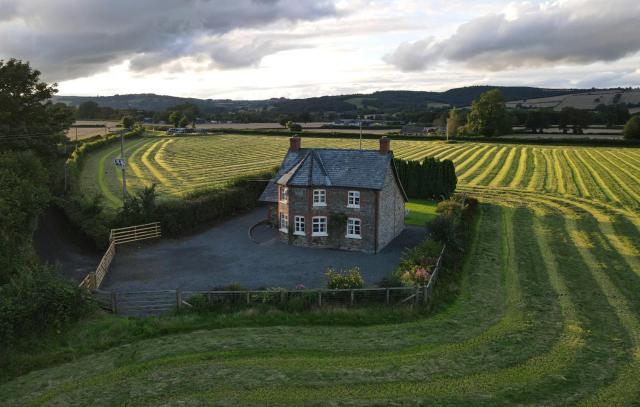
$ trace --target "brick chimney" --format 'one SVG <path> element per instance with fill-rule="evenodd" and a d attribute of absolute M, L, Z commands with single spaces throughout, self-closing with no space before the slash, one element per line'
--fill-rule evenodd
<path fill-rule="evenodd" d="M 390 149 L 390 140 L 387 136 L 380 138 L 380 142 L 379 153 L 384 155 L 385 154 L 389 153 Z"/>
<path fill-rule="evenodd" d="M 292 151 L 296 151 L 300 149 L 301 147 L 301 141 L 300 137 L 296 136 L 294 136 L 290 138 L 290 150 Z"/>

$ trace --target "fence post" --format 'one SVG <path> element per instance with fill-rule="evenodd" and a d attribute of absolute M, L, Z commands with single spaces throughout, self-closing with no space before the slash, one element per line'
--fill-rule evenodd
<path fill-rule="evenodd" d="M 419 303 L 420 286 L 417 286 L 414 298 L 414 305 L 418 305 Z"/>
<path fill-rule="evenodd" d="M 246 302 L 248 306 L 250 303 L 250 293 L 248 290 L 246 293 Z"/>
<path fill-rule="evenodd" d="M 354 290 L 351 290 L 350 293 L 350 305 L 353 306 L 354 304 Z"/>
<path fill-rule="evenodd" d="M 385 300 L 385 304 L 388 305 L 389 305 L 390 301 L 390 289 L 388 288 L 386 289 Z"/>
<path fill-rule="evenodd" d="M 112 313 L 115 315 L 117 315 L 118 311 L 117 306 L 117 292 L 113 291 L 111 291 L 111 305 Z"/>
<path fill-rule="evenodd" d="M 285 304 L 286 300 L 287 292 L 283 290 L 284 291 L 281 291 L 280 299 L 281 303 L 281 304 Z"/>
<path fill-rule="evenodd" d="M 181 289 L 177 288 L 179 289 L 176 289 L 176 308 L 179 309 L 180 309 L 182 300 L 182 296 Z"/>
<path fill-rule="evenodd" d="M 318 306 L 321 307 L 322 305 L 322 292 L 320 291 L 318 291 Z"/>
<path fill-rule="evenodd" d="M 423 305 L 426 304 L 430 293 L 429 294 L 428 286 L 427 284 L 427 286 L 423 286 Z"/>

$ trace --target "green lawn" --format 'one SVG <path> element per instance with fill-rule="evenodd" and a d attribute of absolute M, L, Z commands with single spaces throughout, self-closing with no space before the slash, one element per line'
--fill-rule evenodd
<path fill-rule="evenodd" d="M 437 216 L 436 210 L 437 208 L 437 202 L 432 200 L 426 200 L 412 199 L 404 206 L 409 212 L 405 218 L 405 224 L 412 225 L 423 226 Z"/>

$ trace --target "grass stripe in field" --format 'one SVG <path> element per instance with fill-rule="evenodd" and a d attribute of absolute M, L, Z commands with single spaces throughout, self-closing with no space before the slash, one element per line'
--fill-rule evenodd
<path fill-rule="evenodd" d="M 486 150 L 476 156 L 476 154 L 472 155 L 469 159 L 479 157 L 471 166 L 462 165 L 463 169 L 458 177 L 466 182 L 468 177 L 469 177 L 485 165 L 485 163 L 491 159 L 493 155 L 497 152 L 498 148 L 496 145 Z"/>
<path fill-rule="evenodd" d="M 617 203 L 621 203 L 621 200 L 618 194 L 613 192 L 611 189 L 603 179 L 601 174 L 594 170 L 594 164 L 596 163 L 587 160 L 585 156 L 586 154 L 585 150 L 581 150 L 580 152 L 576 152 L 576 157 L 583 165 L 587 170 L 591 176 L 594 180 L 597 187 L 599 187 L 606 199 Z"/>
<path fill-rule="evenodd" d="M 635 168 L 628 162 L 621 160 L 615 152 L 607 151 L 592 150 L 592 152 L 598 156 L 605 161 L 611 166 L 621 173 L 625 174 L 627 179 L 631 181 L 630 183 L 636 190 L 640 190 L 640 169 L 636 170 L 632 169 Z"/>
<path fill-rule="evenodd" d="M 495 172 L 496 168 L 499 168 L 499 166 L 504 164 L 504 156 L 506 152 L 511 148 L 509 147 L 503 146 L 498 148 L 496 152 L 492 154 L 491 159 L 485 167 L 477 171 L 477 175 L 470 174 L 467 178 L 467 183 L 472 184 L 477 184 L 484 185 L 484 180 L 492 176 Z"/>
<path fill-rule="evenodd" d="M 165 189 L 171 194 L 176 192 L 176 187 L 177 179 L 170 180 L 162 171 L 156 168 L 149 158 L 153 153 L 155 163 L 155 154 L 157 150 L 161 147 L 161 142 L 157 142 L 145 151 L 141 158 L 141 162 L 154 178 L 154 181 Z"/>
<path fill-rule="evenodd" d="M 617 190 L 622 190 L 617 192 L 618 194 L 625 197 L 624 201 L 630 206 L 636 208 L 640 205 L 640 190 L 635 190 L 620 178 L 616 172 L 612 170 L 611 162 L 607 160 L 604 156 L 595 157 L 589 150 L 585 150 L 584 153 L 589 158 L 593 165 L 599 167 L 601 174 L 606 174 L 606 177 L 609 178 L 608 186 Z M 609 180 L 613 180 L 617 184 L 619 188 L 615 188 L 615 184 Z M 625 173 L 618 168 L 617 171 L 620 173 Z"/>
<path fill-rule="evenodd" d="M 542 190 L 546 192 L 557 192 L 558 188 L 558 179 L 554 171 L 554 161 L 552 156 L 550 150 L 546 148 L 539 149 L 544 159 L 545 165 L 543 189 Z"/>
<path fill-rule="evenodd" d="M 539 148 L 532 148 L 533 164 L 533 168 L 532 175 L 526 188 L 526 189 L 536 191 L 544 191 L 545 178 L 546 170 L 546 161 L 542 153 Z"/>
<path fill-rule="evenodd" d="M 486 153 L 491 147 L 490 145 L 486 145 L 480 147 L 464 157 L 463 159 L 458 159 L 454 161 L 455 166 L 458 177 L 460 179 L 462 174 L 469 167 L 475 163 L 480 159 L 484 158 Z"/>
<path fill-rule="evenodd" d="M 550 152 L 552 158 L 554 175 L 555 175 L 557 187 L 557 192 L 564 195 L 567 191 L 567 184 L 564 172 L 561 166 L 559 157 L 558 155 L 559 153 L 557 149 L 552 149 Z"/>
<path fill-rule="evenodd" d="M 517 169 L 512 180 L 511 180 L 509 184 L 509 188 L 522 188 L 523 181 L 527 172 L 528 152 L 528 147 L 520 147 L 520 155 L 517 166 Z"/>
<path fill-rule="evenodd" d="M 184 179 L 180 176 L 178 172 L 174 170 L 171 166 L 166 163 L 165 158 L 165 154 L 167 147 L 175 142 L 175 139 L 171 139 L 166 141 L 165 141 L 154 156 L 153 158 L 157 164 L 163 168 L 166 172 L 170 174 L 172 178 L 176 180 L 180 184 L 184 184 Z"/>
<path fill-rule="evenodd" d="M 505 162 L 492 180 L 490 180 L 489 185 L 493 187 L 505 187 L 509 185 L 516 175 L 518 169 L 518 165 L 522 151 L 522 147 L 511 147 L 509 154 Z"/>
<path fill-rule="evenodd" d="M 468 149 L 468 147 L 463 145 L 450 145 L 450 148 L 439 153 L 435 155 L 435 156 L 441 160 L 445 160 L 449 159 L 454 156 L 459 154 L 459 152 L 464 151 Z"/>
<path fill-rule="evenodd" d="M 563 150 L 562 153 L 566 161 L 568 169 L 571 171 L 572 176 L 575 181 L 578 192 L 578 195 L 587 198 L 591 196 L 584 180 L 580 173 L 579 169 L 572 157 L 568 154 L 567 150 Z"/>
<path fill-rule="evenodd" d="M 450 154 L 444 156 L 443 158 L 449 159 L 453 161 L 456 167 L 456 171 L 458 171 L 460 166 L 469 155 L 482 148 L 484 146 L 478 145 L 473 145 L 469 144 L 460 149 L 455 151 Z"/>

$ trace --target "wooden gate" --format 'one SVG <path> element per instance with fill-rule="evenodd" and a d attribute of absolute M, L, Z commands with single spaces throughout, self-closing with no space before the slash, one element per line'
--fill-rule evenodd
<path fill-rule="evenodd" d="M 110 241 L 112 241 L 116 244 L 120 244 L 143 240 L 148 239 L 161 237 L 161 229 L 159 221 L 146 224 L 120 228 L 112 229 L 110 235 Z"/>

